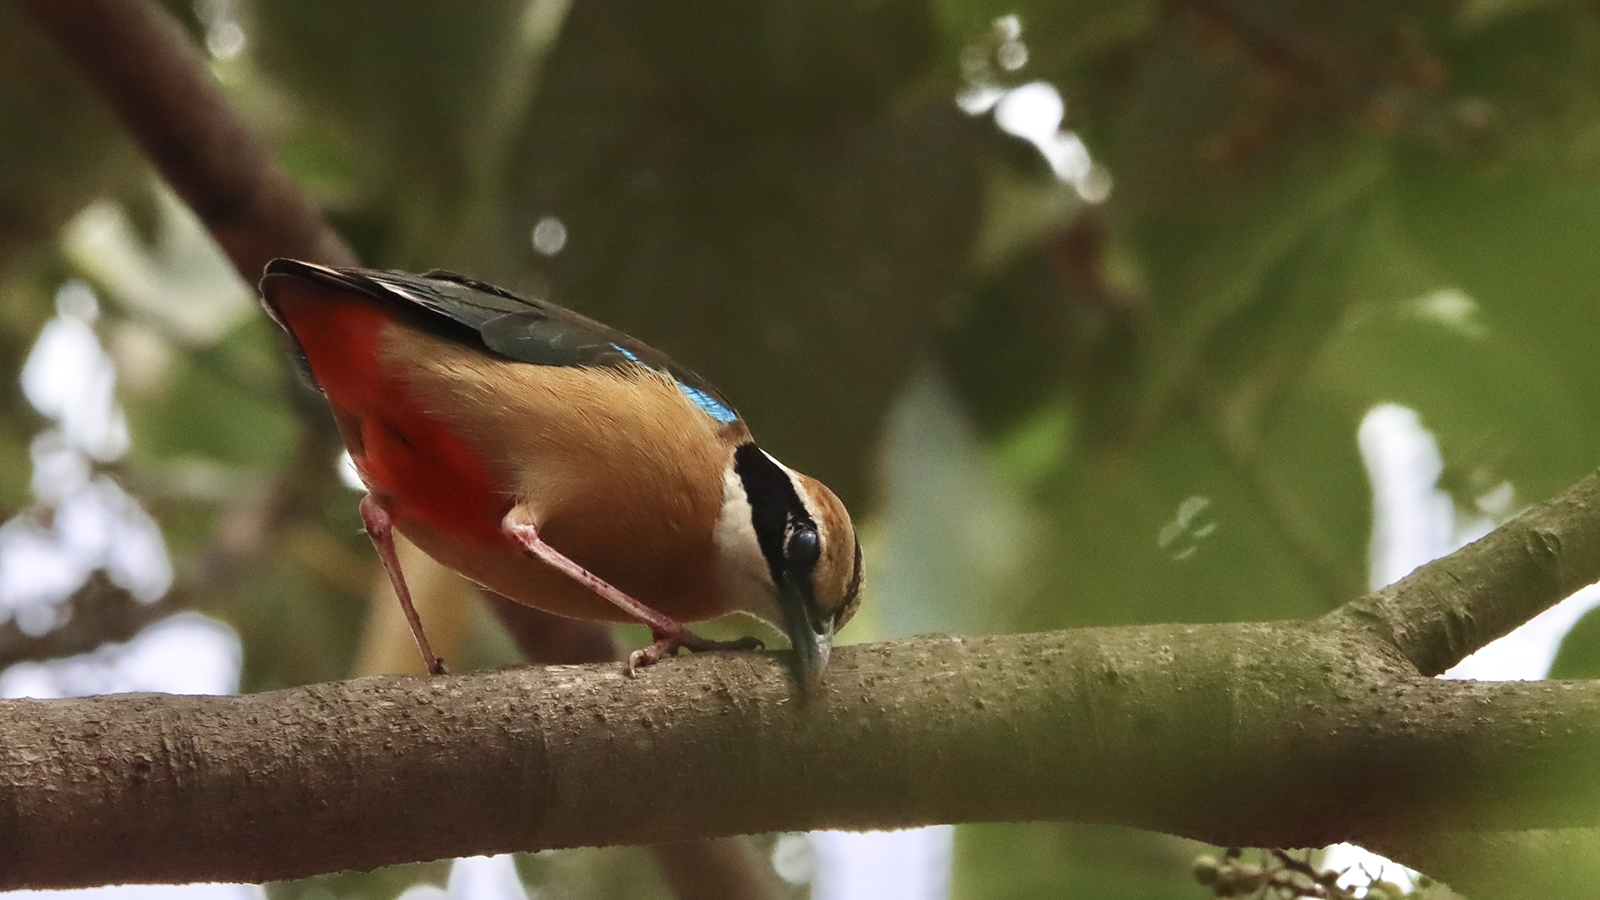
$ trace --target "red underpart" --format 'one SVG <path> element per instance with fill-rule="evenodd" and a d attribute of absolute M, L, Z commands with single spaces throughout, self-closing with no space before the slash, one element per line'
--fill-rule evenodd
<path fill-rule="evenodd" d="M 328 292 L 283 292 L 276 305 L 305 352 L 310 368 L 332 407 L 359 421 L 362 447 L 351 447 L 352 457 L 370 488 L 388 501 L 390 515 L 397 521 L 417 520 L 440 532 L 485 543 L 503 541 L 499 524 L 511 505 L 508 492 L 499 489 L 482 456 L 441 422 L 425 413 L 411 398 L 406 386 L 385 366 L 379 352 L 381 331 L 397 320 L 391 311 L 365 298 Z"/>

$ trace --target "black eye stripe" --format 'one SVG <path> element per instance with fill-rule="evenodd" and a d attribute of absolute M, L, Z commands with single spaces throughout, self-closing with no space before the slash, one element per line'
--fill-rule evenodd
<path fill-rule="evenodd" d="M 752 523 L 760 549 L 768 565 L 774 584 L 779 583 L 785 571 L 803 567 L 806 577 L 815 559 L 802 567 L 793 565 L 785 556 L 785 544 L 795 529 L 808 528 L 815 531 L 816 526 L 788 476 L 776 463 L 752 442 L 737 447 L 734 454 L 734 469 L 741 481 L 751 507 Z"/>

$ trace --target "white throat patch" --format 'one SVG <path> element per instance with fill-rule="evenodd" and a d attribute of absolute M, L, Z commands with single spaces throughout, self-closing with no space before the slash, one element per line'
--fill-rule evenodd
<path fill-rule="evenodd" d="M 775 588 L 767 561 L 760 548 L 752 521 L 752 510 L 742 482 L 731 458 L 724 472 L 723 504 L 716 525 L 715 540 L 718 550 L 723 586 L 738 607 L 770 621 L 781 623 L 781 614 L 776 605 Z"/>

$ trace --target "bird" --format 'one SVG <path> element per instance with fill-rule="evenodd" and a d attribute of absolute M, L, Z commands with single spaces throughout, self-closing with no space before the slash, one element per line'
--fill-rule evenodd
<path fill-rule="evenodd" d="M 628 674 L 683 650 L 756 650 L 759 640 L 712 641 L 691 633 L 685 624 L 740 611 L 768 621 L 786 634 L 793 648 L 793 675 L 805 693 L 819 687 L 836 633 L 859 608 L 863 577 L 860 545 L 844 503 L 821 482 L 788 468 L 756 444 L 748 426 L 721 392 L 659 350 L 572 310 L 448 271 L 409 272 L 332 266 L 281 258 L 267 264 L 260 286 L 262 301 L 301 374 L 322 394 L 367 493 L 359 503 L 363 525 L 391 581 L 430 673 L 443 674 L 409 594 L 395 551 L 396 530 L 444 566 L 514 601 L 557 615 L 602 622 L 642 621 L 653 641 L 628 656 Z"/>

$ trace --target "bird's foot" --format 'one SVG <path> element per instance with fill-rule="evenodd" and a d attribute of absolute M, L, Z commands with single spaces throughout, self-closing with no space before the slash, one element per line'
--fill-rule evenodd
<path fill-rule="evenodd" d="M 651 665 L 669 656 L 675 655 L 680 648 L 695 652 L 720 651 L 750 651 L 764 648 L 763 642 L 756 637 L 745 637 L 728 641 L 717 641 L 701 638 L 681 626 L 674 631 L 655 631 L 653 644 L 634 651 L 629 655 L 627 672 L 629 676 L 636 675 L 636 669 Z"/>
<path fill-rule="evenodd" d="M 435 657 L 427 663 L 430 675 L 443 675 L 450 674 L 445 662 L 442 658 Z"/>

